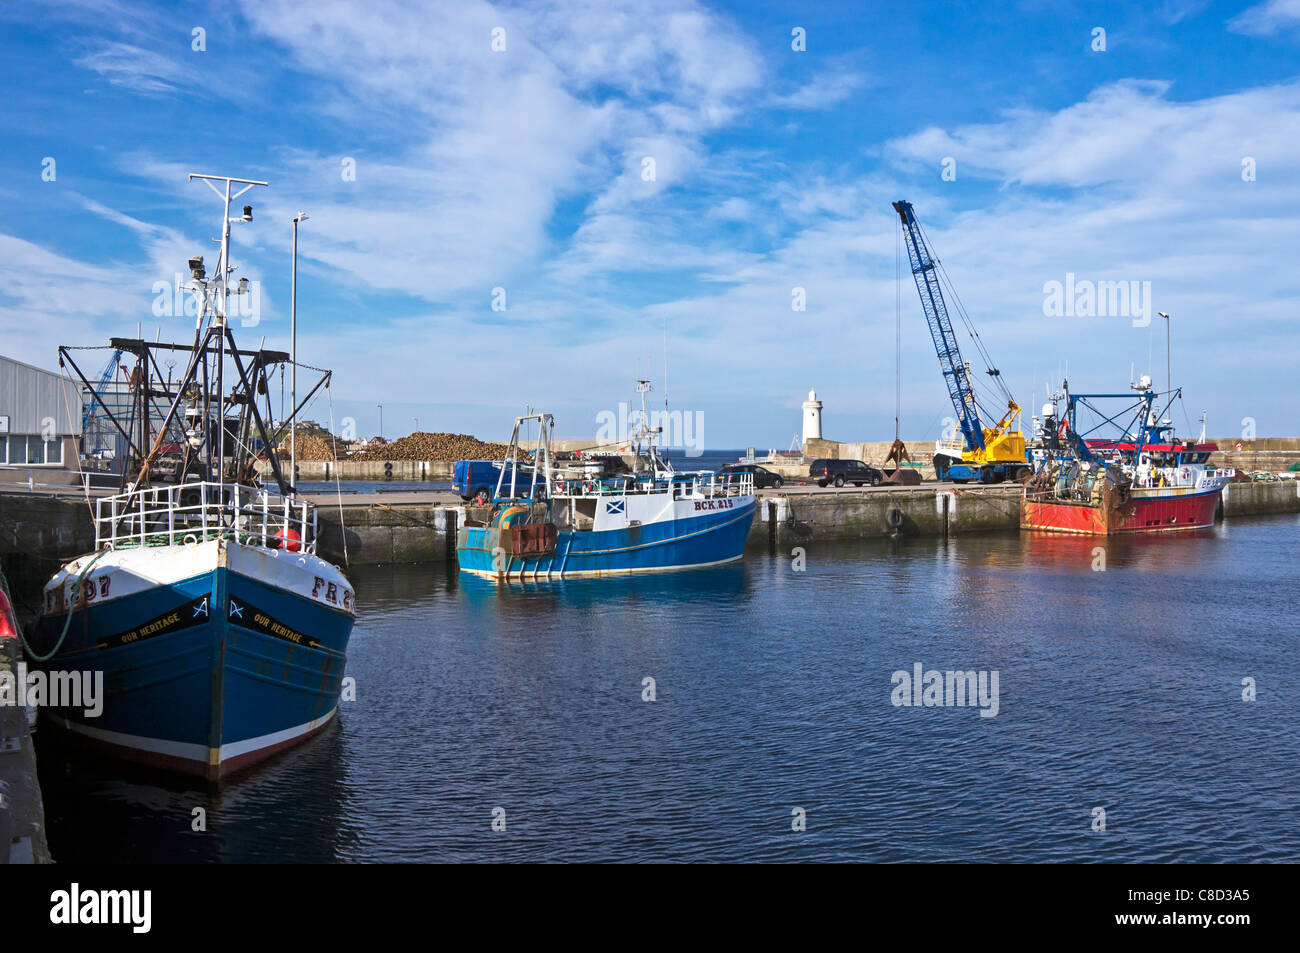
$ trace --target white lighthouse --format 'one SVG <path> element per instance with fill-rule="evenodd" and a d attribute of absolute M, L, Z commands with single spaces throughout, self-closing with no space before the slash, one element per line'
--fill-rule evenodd
<path fill-rule="evenodd" d="M 803 423 L 802 438 L 805 445 L 811 439 L 822 439 L 821 416 L 822 404 L 817 398 L 815 390 L 810 390 L 807 400 L 803 402 Z"/>

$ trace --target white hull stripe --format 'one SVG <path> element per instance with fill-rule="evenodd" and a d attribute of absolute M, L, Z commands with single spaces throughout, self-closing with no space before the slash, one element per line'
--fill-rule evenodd
<path fill-rule="evenodd" d="M 460 571 L 490 579 L 507 578 L 524 580 L 543 579 L 550 577 L 563 577 L 622 575 L 641 573 L 652 573 L 673 572 L 718 566 L 734 562 L 743 558 L 743 553 L 721 560 L 685 565 L 662 566 L 592 570 L 512 570 L 508 573 L 462 567 Z"/>
<path fill-rule="evenodd" d="M 215 759 L 209 755 L 213 750 L 203 745 L 137 736 L 93 727 L 60 715 L 53 716 L 59 724 L 69 730 L 96 740 L 129 748 L 196 762 L 200 764 L 218 765 L 234 758 L 290 740 L 312 731 L 328 722 L 338 712 L 336 707 L 323 716 L 303 724 L 265 735 L 223 745 L 215 751 Z"/>

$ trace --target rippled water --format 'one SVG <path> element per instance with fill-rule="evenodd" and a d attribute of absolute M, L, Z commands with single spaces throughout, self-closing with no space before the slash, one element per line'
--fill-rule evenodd
<path fill-rule="evenodd" d="M 1300 717 L 1294 612 L 1300 519 L 1234 520 L 1195 536 L 1104 541 L 1006 536 L 807 546 L 806 571 L 795 572 L 789 555 L 751 554 L 741 565 L 686 573 L 505 588 L 422 566 L 353 570 L 362 609 L 348 660 L 360 694 L 329 732 L 215 793 L 171 785 L 71 756 L 42 741 L 42 774 L 55 859 L 295 861 L 534 860 L 900 860 L 1297 861 Z M 928 668 L 999 671 L 999 713 L 982 719 L 977 708 L 894 708 L 890 675 L 917 662 Z M 208 833 L 190 832 L 194 807 L 207 809 Z M 1256 679 L 1259 700 L 1242 701 L 1244 677 Z M 1095 807 L 1107 811 L 1106 833 L 1090 830 Z M 792 809 L 806 810 L 807 831 L 791 831 Z M 657 701 L 641 701 L 645 677 L 656 679 Z M 490 828 L 496 807 L 505 808 L 506 831 Z M 1106 571 L 1092 570 L 1098 544 L 1105 549 Z"/>

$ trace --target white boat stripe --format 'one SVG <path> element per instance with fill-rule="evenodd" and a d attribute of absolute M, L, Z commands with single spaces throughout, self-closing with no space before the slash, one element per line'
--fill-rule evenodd
<path fill-rule="evenodd" d="M 220 746 L 216 762 L 209 759 L 209 746 L 127 734 L 98 728 L 57 715 L 51 716 L 66 729 L 93 739 L 134 749 L 193 761 L 203 764 L 218 764 L 247 753 L 253 752 L 305 734 L 327 723 L 338 712 L 336 707 L 322 717 L 288 729 Z"/>

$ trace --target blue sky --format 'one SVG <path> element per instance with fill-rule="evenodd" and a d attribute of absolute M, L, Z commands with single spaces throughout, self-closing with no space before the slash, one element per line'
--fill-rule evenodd
<path fill-rule="evenodd" d="M 501 437 L 525 404 L 554 411 L 560 434 L 591 435 L 598 413 L 630 399 L 638 370 L 662 385 L 666 327 L 670 407 L 702 413 L 708 446 L 787 446 L 810 386 L 825 403 L 825 434 L 844 441 L 893 437 L 896 198 L 911 199 L 986 345 L 1026 409 L 1065 369 L 1075 390 L 1123 390 L 1132 367 L 1164 380 L 1163 322 L 1136 328 L 1128 316 L 1046 316 L 1045 285 L 1067 280 L 1150 282 L 1152 309 L 1174 314 L 1174 370 L 1187 395 L 1179 426 L 1207 411 L 1212 435 L 1235 436 L 1250 417 L 1261 435 L 1300 433 L 1293 382 L 1300 306 L 1300 0 L 1131 4 L 1034 3 L 704 4 L 674 0 L 557 4 L 342 2 L 131 3 L 127 2 L 0 3 L 4 79 L 0 249 L 0 352 L 50 368 L 58 344 L 97 344 L 135 329 L 183 340 L 189 320 L 153 316 L 155 281 L 168 281 L 214 232 L 218 209 L 187 171 L 268 179 L 271 187 L 251 195 L 256 221 L 235 231 L 234 262 L 262 287 L 260 326 L 242 329 L 242 344 L 287 347 L 291 218 L 300 209 L 300 358 L 336 370 L 335 416 L 373 434 L 381 401 L 388 436 L 419 427 Z M 904 437 L 933 440 L 951 412 L 913 286 L 902 286 Z M 793 288 L 805 288 L 807 310 L 791 310 Z M 493 288 L 505 289 L 506 311 L 493 311 Z M 794 28 L 804 30 L 806 50 L 791 49 Z"/>

